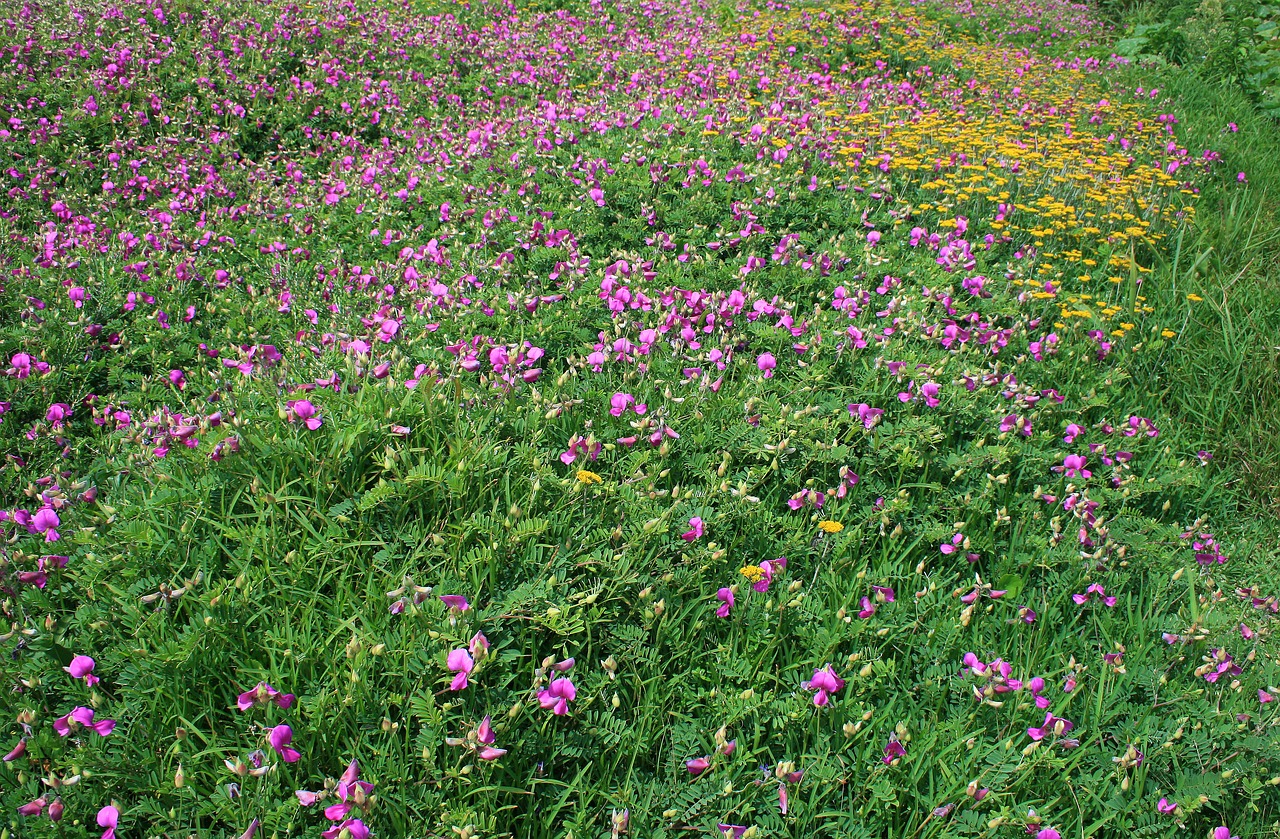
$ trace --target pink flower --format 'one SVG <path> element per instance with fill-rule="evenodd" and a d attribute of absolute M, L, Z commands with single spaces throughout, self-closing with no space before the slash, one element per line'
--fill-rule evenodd
<path fill-rule="evenodd" d="M 1061 839 L 1060 832 L 1051 827 L 1047 827 L 1040 830 L 1035 833 L 1035 839 Z"/>
<path fill-rule="evenodd" d="M 459 612 L 464 612 L 470 609 L 470 605 L 466 597 L 461 595 L 442 595 L 438 598 L 450 609 Z"/>
<path fill-rule="evenodd" d="M 493 748 L 496 736 L 491 724 L 491 717 L 487 714 L 477 730 L 476 740 L 482 745 L 476 753 L 480 760 L 491 761 L 507 753 L 505 749 Z"/>
<path fill-rule="evenodd" d="M 317 430 L 322 426 L 323 421 L 314 405 L 308 400 L 299 400 L 288 403 L 289 422 L 303 421 L 307 428 L 311 430 Z"/>
<path fill-rule="evenodd" d="M 647 412 L 647 405 L 643 403 L 638 403 L 633 394 L 617 392 L 613 394 L 610 399 L 610 414 L 615 417 L 621 417 L 629 407 L 633 410 L 635 414 L 642 416 Z"/>
<path fill-rule="evenodd" d="M 749 826 L 743 825 L 736 825 L 719 823 L 716 828 L 728 839 L 741 839 L 744 833 L 748 830 Z"/>
<path fill-rule="evenodd" d="M 1157 802 L 1156 808 L 1159 814 L 1173 814 L 1178 808 L 1178 804 L 1169 802 L 1167 798 L 1163 797 Z"/>
<path fill-rule="evenodd" d="M 1057 718 L 1047 711 L 1042 727 L 1027 728 L 1027 733 L 1033 740 L 1039 741 L 1050 735 L 1060 736 L 1072 730 L 1075 724 L 1062 718 Z"/>
<path fill-rule="evenodd" d="M 757 367 L 763 374 L 764 378 L 771 378 L 777 363 L 775 358 L 771 353 L 765 352 L 758 357 L 757 362 Z"/>
<path fill-rule="evenodd" d="M 100 809 L 97 814 L 96 819 L 97 825 L 106 828 L 100 839 L 115 839 L 115 830 L 118 824 L 120 814 L 118 809 L 114 806 L 109 805 Z"/>
<path fill-rule="evenodd" d="M 95 666 L 95 661 L 90 657 L 81 655 L 77 655 L 72 660 L 69 666 L 62 669 L 70 674 L 73 678 L 85 680 L 87 686 L 91 687 L 95 685 L 100 681 L 98 677 L 91 674 Z"/>
<path fill-rule="evenodd" d="M 446 664 L 448 669 L 456 673 L 449 687 L 450 691 L 460 691 L 469 686 L 468 676 L 474 670 L 474 660 L 467 648 L 458 648 L 451 651 L 448 655 Z"/>
<path fill-rule="evenodd" d="M 366 812 L 371 803 L 369 797 L 374 788 L 374 784 L 359 780 L 359 763 L 353 759 L 339 779 L 336 789 L 336 793 L 340 803 L 331 805 L 325 809 L 324 816 L 331 821 L 342 821 L 356 805 Z M 334 829 L 339 831 L 342 826 L 349 826 L 352 820 L 348 820 Z M 300 802 L 303 797 L 299 795 Z"/>
<path fill-rule="evenodd" d="M 1226 825 L 1217 827 L 1213 830 L 1212 839 L 1241 839 L 1237 836 L 1232 834 Z"/>
<path fill-rule="evenodd" d="M 847 405 L 851 416 L 856 416 L 868 430 L 873 427 L 884 413 L 884 409 L 874 408 L 865 403 Z"/>
<path fill-rule="evenodd" d="M 813 704 L 817 707 L 823 707 L 829 703 L 831 695 L 839 691 L 845 686 L 845 682 L 835 674 L 832 665 L 828 664 L 821 668 L 816 669 L 811 680 L 802 685 L 807 690 L 814 690 Z"/>
<path fill-rule="evenodd" d="M 780 557 L 773 560 L 766 560 L 761 562 L 759 566 L 763 574 L 761 579 L 752 584 L 752 589 L 759 593 L 765 593 L 768 591 L 774 575 L 786 567 L 787 563 L 787 557 Z"/>
<path fill-rule="evenodd" d="M 1093 584 L 1088 587 L 1084 593 L 1071 595 L 1073 600 L 1077 605 L 1084 605 L 1095 597 L 1108 607 L 1114 607 L 1117 601 L 1116 597 L 1106 595 L 1105 588 L 1099 584 Z"/>
<path fill-rule="evenodd" d="M 704 528 L 702 519 L 696 516 L 689 519 L 690 530 L 682 534 L 681 538 L 689 543 L 704 536 Z"/>
<path fill-rule="evenodd" d="M 717 617 L 728 618 L 735 603 L 735 598 L 732 589 L 726 587 L 718 589 L 716 597 L 722 604 L 717 608 L 715 613 Z"/>
<path fill-rule="evenodd" d="M 486 636 L 481 632 L 477 631 L 473 636 L 468 643 L 468 649 L 472 656 L 477 660 L 483 659 L 487 655 L 491 645 Z"/>
<path fill-rule="evenodd" d="M 1054 467 L 1054 471 L 1065 472 L 1067 477 L 1075 477 L 1090 478 L 1092 474 L 1087 468 L 1087 458 L 1082 455 L 1069 455 L 1064 458 L 1062 466 Z"/>
<path fill-rule="evenodd" d="M 61 525 L 60 518 L 52 507 L 46 506 L 37 511 L 32 518 L 29 527 L 32 532 L 45 534 L 45 542 L 59 541 L 60 536 L 56 528 Z"/>
<path fill-rule="evenodd" d="M 278 691 L 270 685 L 261 681 L 257 686 L 237 696 L 237 707 L 242 711 L 246 711 L 255 706 L 264 706 L 272 701 L 283 710 L 290 708 L 296 697 L 292 694 L 285 694 Z"/>
<path fill-rule="evenodd" d="M 686 761 L 686 770 L 694 777 L 698 777 L 709 769 L 710 765 L 710 761 L 709 757 L 700 757 Z"/>
<path fill-rule="evenodd" d="M 576 688 L 569 677 L 561 677 L 552 680 L 547 688 L 540 690 L 537 695 L 541 707 L 552 710 L 554 715 L 563 715 L 567 713 L 569 702 L 576 699 Z"/>
<path fill-rule="evenodd" d="M 270 731 L 269 740 L 271 747 L 288 763 L 297 762 L 301 756 L 299 752 L 290 746 L 293 734 L 291 727 L 286 724 L 276 726 Z"/>
<path fill-rule="evenodd" d="M 369 828 L 359 819 L 348 819 L 331 827 L 321 834 L 323 839 L 339 839 L 339 837 L 348 837 L 352 839 L 368 839 L 371 835 Z"/>
<path fill-rule="evenodd" d="M 90 728 L 100 736 L 107 736 L 111 734 L 116 724 L 114 720 L 107 719 L 94 721 L 95 713 L 92 709 L 85 707 L 76 707 L 66 715 L 55 720 L 53 726 L 56 732 L 63 737 L 69 736 L 74 730 L 81 727 Z"/>
<path fill-rule="evenodd" d="M 47 804 L 47 799 L 42 796 L 24 805 L 18 806 L 17 811 L 20 815 L 29 817 L 41 815 Z"/>
<path fill-rule="evenodd" d="M 595 202 L 597 206 L 604 207 L 606 204 L 603 190 L 599 188 L 591 188 L 588 193 L 591 200 Z"/>
<path fill-rule="evenodd" d="M 26 751 L 26 738 L 22 737 L 14 748 L 0 759 L 4 762 L 11 762 L 22 756 Z"/>
<path fill-rule="evenodd" d="M 1267 691 L 1259 688 L 1258 693 L 1258 699 L 1260 704 L 1266 704 L 1274 701 L 1274 697 Z"/>
<path fill-rule="evenodd" d="M 887 765 L 893 765 L 895 762 L 906 754 L 905 748 L 900 741 L 896 734 L 891 734 L 883 753 L 882 762 Z"/>

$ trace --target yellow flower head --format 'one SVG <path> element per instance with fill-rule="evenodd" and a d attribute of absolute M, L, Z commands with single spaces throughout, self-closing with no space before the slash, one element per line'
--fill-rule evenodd
<path fill-rule="evenodd" d="M 819 529 L 829 534 L 835 534 L 840 532 L 844 529 L 844 525 L 839 522 L 832 520 L 823 520 L 818 523 Z"/>
<path fill-rule="evenodd" d="M 740 568 L 740 574 L 746 578 L 750 582 L 754 584 L 764 578 L 764 572 L 761 567 L 754 565 L 747 565 Z"/>
<path fill-rule="evenodd" d="M 603 478 L 599 475 L 589 470 L 581 469 L 576 472 L 576 477 L 579 482 L 583 484 L 598 484 L 603 482 Z"/>

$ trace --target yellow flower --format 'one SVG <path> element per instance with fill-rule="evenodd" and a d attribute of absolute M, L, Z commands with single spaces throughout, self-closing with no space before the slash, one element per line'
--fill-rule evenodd
<path fill-rule="evenodd" d="M 603 478 L 599 475 L 589 470 L 581 469 L 576 472 L 576 477 L 579 482 L 583 484 L 598 484 L 603 482 Z"/>
<path fill-rule="evenodd" d="M 1176 336 L 1176 332 L 1167 328 L 1166 328 L 1161 331 L 1161 336 L 1167 339 L 1172 338 Z"/>
<path fill-rule="evenodd" d="M 758 582 L 765 577 L 763 569 L 755 565 L 747 565 L 740 568 L 740 574 L 746 578 L 749 582 L 754 583 Z"/>
<path fill-rule="evenodd" d="M 1188 300 L 1194 302 L 1202 302 L 1203 298 L 1195 294 L 1188 294 L 1187 297 Z"/>
<path fill-rule="evenodd" d="M 844 525 L 836 521 L 830 520 L 823 520 L 818 523 L 819 528 L 826 533 L 831 534 L 835 534 L 840 532 L 844 529 Z"/>

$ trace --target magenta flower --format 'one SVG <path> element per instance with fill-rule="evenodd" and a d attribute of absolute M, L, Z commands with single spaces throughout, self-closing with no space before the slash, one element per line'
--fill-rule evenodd
<path fill-rule="evenodd" d="M 100 736 L 107 736 L 111 734 L 116 724 L 114 720 L 107 719 L 95 721 L 95 713 L 92 709 L 85 707 L 76 707 L 66 715 L 55 720 L 53 726 L 56 732 L 63 737 L 67 737 L 75 730 L 82 727 L 91 729 Z"/>
<path fill-rule="evenodd" d="M 463 690 L 469 685 L 468 677 L 474 668 L 474 660 L 467 648 L 457 648 L 448 653 L 446 665 L 449 670 L 456 673 L 448 689 L 455 692 Z"/>
<path fill-rule="evenodd" d="M 823 707 L 829 703 L 831 695 L 842 689 L 846 682 L 835 675 L 832 665 L 828 664 L 821 668 L 816 669 L 811 680 L 802 685 L 807 690 L 814 690 L 813 704 L 818 707 Z"/>
<path fill-rule="evenodd" d="M 491 724 L 491 717 L 487 714 L 477 730 L 476 739 L 481 745 L 477 752 L 477 756 L 482 760 L 491 761 L 507 753 L 505 749 L 493 748 L 496 736 Z"/>
<path fill-rule="evenodd" d="M 1062 465 L 1058 467 L 1053 467 L 1054 471 L 1061 472 L 1065 472 L 1067 477 L 1074 477 L 1091 478 L 1092 472 L 1087 469 L 1087 458 L 1082 455 L 1076 455 L 1072 454 L 1065 457 Z"/>
<path fill-rule="evenodd" d="M 869 597 L 863 596 L 860 602 L 861 608 L 858 613 L 858 617 L 865 620 L 873 616 L 877 612 L 878 605 L 872 602 Z"/>
<path fill-rule="evenodd" d="M 1156 808 L 1158 813 L 1163 814 L 1171 814 L 1177 811 L 1179 805 L 1175 802 L 1169 802 L 1167 798 L 1163 797 L 1157 802 Z"/>
<path fill-rule="evenodd" d="M 1075 724 L 1062 718 L 1057 718 L 1047 711 L 1042 727 L 1027 728 L 1027 733 L 1033 740 L 1039 741 L 1050 735 L 1060 736 L 1072 730 Z"/>
<path fill-rule="evenodd" d="M 323 421 L 314 405 L 308 400 L 298 400 L 287 403 L 289 422 L 302 421 L 309 430 L 317 430 L 322 426 Z"/>
<path fill-rule="evenodd" d="M 461 595 L 441 595 L 439 598 L 447 607 L 458 612 L 464 612 L 470 609 L 470 605 L 466 597 Z"/>
<path fill-rule="evenodd" d="M 704 529 L 703 520 L 696 516 L 689 519 L 690 530 L 682 534 L 681 537 L 684 541 L 691 542 L 704 536 Z"/>
<path fill-rule="evenodd" d="M 884 413 L 884 409 L 874 408 L 865 403 L 847 405 L 851 416 L 856 416 L 866 429 L 870 430 Z"/>
<path fill-rule="evenodd" d="M 722 603 L 717 609 L 715 613 L 717 617 L 728 618 L 735 603 L 735 599 L 734 594 L 731 588 L 724 587 L 719 589 L 716 596 Z"/>
<path fill-rule="evenodd" d="M 22 756 L 26 751 L 26 738 L 22 737 L 11 751 L 5 755 L 0 759 L 4 762 L 11 762 Z"/>
<path fill-rule="evenodd" d="M 1212 839 L 1240 839 L 1240 837 L 1232 834 L 1226 825 L 1217 827 L 1213 830 Z"/>
<path fill-rule="evenodd" d="M 99 678 L 93 675 L 92 672 L 95 666 L 95 661 L 90 657 L 81 655 L 77 655 L 72 660 L 71 664 L 63 669 L 70 674 L 73 678 L 85 680 L 87 686 L 91 687 L 100 682 Z"/>
<path fill-rule="evenodd" d="M 1274 701 L 1274 696 L 1267 691 L 1259 688 L 1258 693 L 1258 699 L 1260 704 L 1266 704 Z"/>
<path fill-rule="evenodd" d="M 748 830 L 749 826 L 720 823 L 716 826 L 726 839 L 741 839 L 744 833 Z"/>
<path fill-rule="evenodd" d="M 97 814 L 96 819 L 97 825 L 106 828 L 100 839 L 115 839 L 115 831 L 119 821 L 120 813 L 118 809 L 114 806 L 109 805 L 100 809 Z"/>
<path fill-rule="evenodd" d="M 576 688 L 569 677 L 561 677 L 552 680 L 547 688 L 538 691 L 537 697 L 541 707 L 552 710 L 554 715 L 563 715 L 567 713 L 569 702 L 576 699 Z"/>
<path fill-rule="evenodd" d="M 283 759 L 287 763 L 293 763 L 299 761 L 301 756 L 299 752 L 290 746 L 293 734 L 291 727 L 286 724 L 276 725 L 270 732 L 269 741 L 271 746 Z"/>
<path fill-rule="evenodd" d="M 686 761 L 686 768 L 690 775 L 697 777 L 706 772 L 710 766 L 710 758 L 709 757 L 700 757 Z"/>
<path fill-rule="evenodd" d="M 1051 827 L 1041 829 L 1035 833 L 1035 839 L 1061 839 L 1060 832 Z"/>
<path fill-rule="evenodd" d="M 757 367 L 763 374 L 764 378 L 771 378 L 777 365 L 776 359 L 771 353 L 765 352 L 760 355 L 757 360 Z"/>
<path fill-rule="evenodd" d="M 1106 595 L 1105 588 L 1099 584 L 1093 584 L 1088 587 L 1084 593 L 1071 595 L 1073 600 L 1077 605 L 1083 605 L 1095 598 L 1108 607 L 1114 607 L 1117 603 L 1116 597 Z"/>
<path fill-rule="evenodd" d="M 56 529 L 61 523 L 58 515 L 52 507 L 46 506 L 37 511 L 32 518 L 29 526 L 31 531 L 45 534 L 45 542 L 54 542 L 59 540 L 60 536 Z"/>
<path fill-rule="evenodd" d="M 294 694 L 285 694 L 278 691 L 270 685 L 261 681 L 257 686 L 238 695 L 237 700 L 237 707 L 242 711 L 246 711 L 255 706 L 264 706 L 272 702 L 283 710 L 290 709 L 295 699 Z"/>
<path fill-rule="evenodd" d="M 610 399 L 610 403 L 611 407 L 609 413 L 615 417 L 621 417 L 629 407 L 632 409 L 636 415 L 643 416 L 647 411 L 647 405 L 643 403 L 638 403 L 633 394 L 617 392 L 613 394 Z"/>
<path fill-rule="evenodd" d="M 780 557 L 773 560 L 766 560 L 761 562 L 759 566 L 763 575 L 761 579 L 753 583 L 752 588 L 759 593 L 765 593 L 768 591 L 774 575 L 786 567 L 787 563 L 787 557 Z"/>
<path fill-rule="evenodd" d="M 888 742 L 884 750 L 882 761 L 885 765 L 893 765 L 897 760 L 906 755 L 906 751 L 896 734 L 891 734 Z"/>
<path fill-rule="evenodd" d="M 20 815 L 29 817 L 42 815 L 47 803 L 46 797 L 42 796 L 24 805 L 18 806 L 17 811 Z"/>
<path fill-rule="evenodd" d="M 370 829 L 359 819 L 348 819 L 331 827 L 320 835 L 325 839 L 348 839 L 368 839 L 371 835 Z"/>
<path fill-rule="evenodd" d="M 331 821 L 341 821 L 357 806 L 366 811 L 371 804 L 369 797 L 374 788 L 374 784 L 359 780 L 359 763 L 353 759 L 339 779 L 335 792 L 340 802 L 325 808 L 324 816 Z"/>
<path fill-rule="evenodd" d="M 477 631 L 473 636 L 468 643 L 468 649 L 472 656 L 477 660 L 483 659 L 487 655 L 491 645 L 486 636 L 481 632 Z"/>

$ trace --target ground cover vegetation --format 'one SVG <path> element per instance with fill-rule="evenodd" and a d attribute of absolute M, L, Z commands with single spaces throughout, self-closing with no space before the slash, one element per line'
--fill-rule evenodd
<path fill-rule="evenodd" d="M 1114 49 L 1124 27 L 1072 3 L 572 3 L 24 3 L 0 20 L 4 160 L 0 546 L 0 803 L 7 836 L 849 837 L 1274 836 L 1278 819 L 1276 452 L 1275 125 L 1240 86 L 1176 65 L 1159 76 Z"/>

